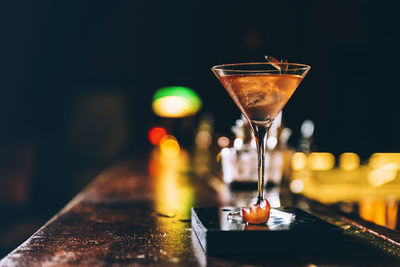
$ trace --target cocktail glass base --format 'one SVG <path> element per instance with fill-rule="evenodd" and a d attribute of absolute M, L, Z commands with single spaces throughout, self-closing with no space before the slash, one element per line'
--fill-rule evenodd
<path fill-rule="evenodd" d="M 258 225 L 264 225 L 268 226 L 269 229 L 282 228 L 289 227 L 288 225 L 293 222 L 294 222 L 296 217 L 295 214 L 288 212 L 282 211 L 272 208 L 270 211 L 270 217 L 267 223 Z M 232 208 L 232 209 L 227 215 L 227 221 L 230 223 L 244 224 L 248 224 L 243 220 L 241 213 L 240 208 Z"/>

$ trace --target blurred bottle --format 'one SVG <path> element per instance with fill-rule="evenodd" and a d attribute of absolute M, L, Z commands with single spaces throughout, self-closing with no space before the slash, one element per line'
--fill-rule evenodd
<path fill-rule="evenodd" d="M 292 147 L 288 146 L 288 142 L 292 134 L 292 130 L 291 129 L 282 127 L 279 137 L 279 143 L 278 141 L 279 147 L 279 151 L 280 149 L 283 158 L 282 173 L 282 179 L 285 178 L 289 179 L 291 175 L 291 164 L 292 156 L 295 151 L 296 150 Z M 281 183 L 283 182 L 282 180 Z"/>
<path fill-rule="evenodd" d="M 195 132 L 195 144 L 193 162 L 193 166 L 194 172 L 198 175 L 204 176 L 210 172 L 215 167 L 215 163 L 212 159 L 212 155 L 210 147 L 211 147 L 212 141 L 213 132 L 214 128 L 213 123 L 214 120 L 212 115 L 208 113 L 202 116 L 200 120 L 197 128 Z"/>
<path fill-rule="evenodd" d="M 267 140 L 267 153 L 266 157 L 270 158 L 266 162 L 268 170 L 268 181 L 267 185 L 280 185 L 283 177 L 289 175 L 290 171 L 290 165 L 291 155 L 293 154 L 294 150 L 288 147 L 288 141 L 292 133 L 292 132 L 289 128 L 285 128 L 282 122 L 282 111 L 277 117 L 271 127 Z"/>
<path fill-rule="evenodd" d="M 301 138 L 300 138 L 297 150 L 304 153 L 308 154 L 308 153 L 312 152 L 313 148 L 313 141 L 314 127 L 314 123 L 310 120 L 306 120 L 302 123 L 301 128 Z"/>

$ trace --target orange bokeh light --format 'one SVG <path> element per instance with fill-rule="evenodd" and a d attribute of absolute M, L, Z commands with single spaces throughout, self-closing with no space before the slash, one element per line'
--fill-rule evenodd
<path fill-rule="evenodd" d="M 167 134 L 166 130 L 164 128 L 160 127 L 152 127 L 148 133 L 148 138 L 151 144 L 155 145 L 159 145 L 162 138 L 166 136 Z"/>

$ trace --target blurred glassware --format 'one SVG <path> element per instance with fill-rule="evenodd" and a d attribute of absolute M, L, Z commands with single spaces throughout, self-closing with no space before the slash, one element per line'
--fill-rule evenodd
<path fill-rule="evenodd" d="M 223 148 L 221 151 L 221 159 L 223 178 L 224 182 L 229 184 L 234 183 L 257 183 L 257 166 L 253 163 L 257 161 L 257 152 L 254 138 L 251 132 L 250 126 L 242 114 L 240 119 L 236 120 L 235 125 L 231 129 L 235 136 L 232 148 Z"/>
<path fill-rule="evenodd" d="M 222 176 L 224 182 L 230 184 L 234 187 L 243 188 L 250 188 L 255 183 L 257 183 L 258 175 L 257 166 L 253 163 L 257 161 L 257 151 L 254 137 L 251 130 L 250 126 L 247 121 L 243 116 L 240 119 L 236 120 L 235 124 L 231 129 L 235 136 L 233 147 L 226 147 L 222 148 L 221 153 Z M 291 135 L 291 130 L 282 126 L 282 113 L 280 113 L 274 121 L 267 138 L 268 151 L 265 156 L 265 175 L 267 178 L 267 185 L 280 185 L 284 173 L 289 173 L 290 167 L 290 159 L 293 152 L 287 145 L 288 140 Z"/>

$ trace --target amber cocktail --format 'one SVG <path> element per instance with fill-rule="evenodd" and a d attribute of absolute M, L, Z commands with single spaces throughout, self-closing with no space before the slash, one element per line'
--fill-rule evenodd
<path fill-rule="evenodd" d="M 264 198 L 264 178 L 266 137 L 269 129 L 275 118 L 283 108 L 309 70 L 309 66 L 303 64 L 287 63 L 240 63 L 238 64 L 229 64 L 214 66 L 212 70 L 251 125 L 257 143 L 258 159 L 258 191 L 257 198 L 252 208 L 242 211 L 243 217 L 248 216 L 252 213 L 254 217 L 253 223 L 265 223 L 265 212 L 261 211 L 269 207 L 268 203 Z M 250 221 L 244 218 L 246 221 L 251 223 L 251 217 Z M 259 212 L 259 217 L 256 213 Z"/>

